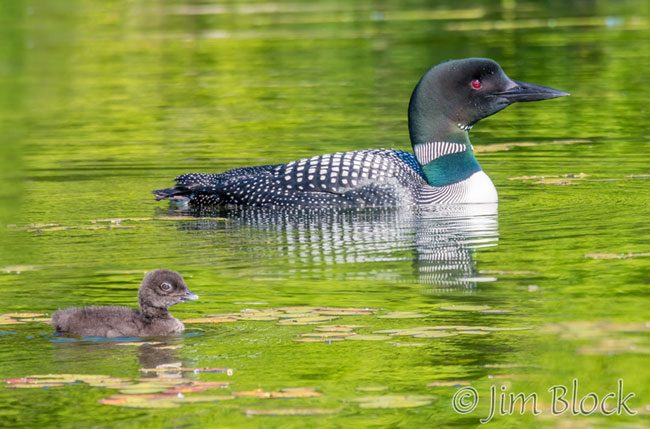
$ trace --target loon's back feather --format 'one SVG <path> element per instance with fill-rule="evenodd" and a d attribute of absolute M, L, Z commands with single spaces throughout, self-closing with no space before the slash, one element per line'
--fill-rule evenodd
<path fill-rule="evenodd" d="M 425 182 L 421 168 L 413 154 L 396 150 L 373 149 L 349 152 L 341 152 L 302 159 L 285 164 L 238 168 L 219 174 L 190 173 L 176 177 L 176 187 L 154 191 L 157 198 L 183 199 L 193 206 L 237 205 L 304 208 L 357 207 L 396 205 L 401 201 L 417 199 L 418 190 Z"/>

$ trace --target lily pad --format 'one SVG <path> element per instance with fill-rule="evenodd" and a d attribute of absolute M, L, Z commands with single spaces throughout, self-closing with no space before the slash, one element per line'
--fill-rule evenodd
<path fill-rule="evenodd" d="M 287 306 L 283 307 L 279 307 L 275 309 L 284 313 L 307 313 L 311 312 L 316 309 L 316 307 L 304 306 Z"/>
<path fill-rule="evenodd" d="M 174 386 L 170 388 L 165 390 L 164 393 L 190 393 L 201 392 L 209 390 L 218 389 L 228 388 L 231 383 L 229 382 L 207 382 L 195 381 L 188 385 L 182 385 Z"/>
<path fill-rule="evenodd" d="M 485 310 L 482 310 L 478 312 L 481 314 L 493 314 L 495 315 L 508 314 L 512 313 L 512 310 L 500 309 L 489 309 Z"/>
<path fill-rule="evenodd" d="M 345 340 L 358 341 L 383 341 L 391 339 L 391 337 L 390 336 L 382 335 L 360 335 L 357 334 L 345 337 Z"/>
<path fill-rule="evenodd" d="M 312 398 L 321 396 L 321 393 L 312 388 L 287 388 L 269 392 L 259 389 L 251 391 L 242 391 L 232 393 L 236 397 L 251 397 L 268 399 L 272 398 L 275 399 L 282 398 L 286 399 L 303 398 Z"/>
<path fill-rule="evenodd" d="M 473 335 L 487 335 L 491 333 L 489 331 L 479 330 L 461 330 L 457 331 L 458 334 Z"/>
<path fill-rule="evenodd" d="M 315 308 L 315 312 L 321 315 L 338 316 L 351 316 L 360 315 L 358 316 L 366 315 L 370 315 L 375 313 L 379 310 L 370 308 L 348 308 L 326 307 L 320 307 L 316 309 Z"/>
<path fill-rule="evenodd" d="M 635 253 L 629 252 L 631 253 L 622 253 L 618 254 L 614 253 L 589 253 L 584 256 L 587 258 L 592 259 L 613 260 L 617 260 L 637 258 L 650 257 L 650 252 L 644 253 Z"/>
<path fill-rule="evenodd" d="M 300 334 L 300 337 L 305 338 L 316 338 L 321 339 L 340 338 L 344 338 L 353 335 L 357 335 L 353 332 L 347 331 L 349 332 L 317 332 Z"/>
<path fill-rule="evenodd" d="M 353 331 L 353 329 L 364 327 L 364 325 L 322 325 L 314 328 L 314 331 L 323 332 L 342 332 L 344 333 Z"/>
<path fill-rule="evenodd" d="M 565 174 L 552 176 L 521 176 L 508 178 L 508 180 L 534 181 L 533 183 L 537 184 L 548 185 L 558 185 L 563 186 L 576 184 L 579 181 L 589 176 L 588 174 L 582 173 L 569 173 Z"/>
<path fill-rule="evenodd" d="M 450 381 L 437 381 L 427 384 L 427 387 L 454 387 L 467 386 L 471 385 L 471 383 L 467 381 L 463 380 L 454 380 Z"/>
<path fill-rule="evenodd" d="M 485 305 L 474 305 L 452 304 L 446 304 L 448 305 L 443 305 L 439 307 L 441 310 L 452 311 L 460 311 L 475 312 L 473 311 L 479 312 L 489 310 L 491 306 Z"/>
<path fill-rule="evenodd" d="M 247 416 L 299 416 L 322 415 L 334 414 L 338 413 L 341 409 L 313 408 L 278 408 L 274 409 L 249 409 L 245 412 Z"/>
<path fill-rule="evenodd" d="M 406 408 L 417 407 L 431 404 L 435 397 L 431 396 L 417 395 L 387 395 L 383 396 L 372 396 L 352 399 L 353 401 L 359 403 L 360 408 Z"/>
<path fill-rule="evenodd" d="M 9 274 L 20 274 L 24 272 L 28 272 L 38 270 L 39 268 L 35 266 L 29 265 L 9 265 L 11 266 L 6 266 L 2 268 L 0 268 L 0 271 Z"/>
<path fill-rule="evenodd" d="M 196 395 L 192 396 L 187 396 L 177 397 L 172 401 L 178 404 L 189 403 L 215 402 L 235 399 L 235 397 L 231 395 Z"/>
<path fill-rule="evenodd" d="M 319 397 L 323 395 L 314 388 L 285 388 L 277 391 L 271 392 L 271 398 L 310 398 Z"/>
<path fill-rule="evenodd" d="M 0 325 L 8 325 L 19 324 L 23 324 L 24 322 L 8 317 L 3 316 L 5 315 L 0 315 Z"/>
<path fill-rule="evenodd" d="M 295 342 L 306 343 L 328 343 L 342 341 L 347 337 L 339 336 L 337 337 L 330 337 L 326 338 L 316 337 L 305 337 L 297 338 L 294 340 Z"/>
<path fill-rule="evenodd" d="M 449 337 L 457 335 L 458 334 L 454 332 L 434 331 L 423 331 L 410 335 L 414 338 L 442 338 Z"/>
<path fill-rule="evenodd" d="M 232 376 L 235 371 L 231 368 L 221 368 L 223 367 L 207 368 L 209 367 L 203 368 L 181 367 L 179 363 L 172 364 L 168 364 L 160 365 L 155 368 L 141 368 L 140 371 L 143 372 L 154 372 L 158 373 L 173 372 L 192 372 L 196 374 L 204 372 L 205 373 L 224 373 L 230 376 Z"/>
<path fill-rule="evenodd" d="M 51 387 L 57 387 L 75 383 L 85 383 L 95 387 L 118 388 L 122 388 L 131 385 L 131 381 L 127 379 L 117 378 L 108 376 L 100 375 L 72 374 L 46 374 L 42 375 L 36 375 L 15 379 L 4 380 L 11 388 L 28 388 Z"/>
<path fill-rule="evenodd" d="M 536 142 L 520 142 L 502 143 L 478 146 L 474 148 L 475 152 L 479 153 L 507 151 L 517 147 L 534 147 L 542 145 L 561 145 L 584 144 L 589 144 L 593 142 L 585 139 L 566 139 L 564 140 L 555 140 L 548 142 L 544 142 L 540 143 Z"/>
<path fill-rule="evenodd" d="M 307 325 L 325 323 L 335 319 L 335 317 L 329 316 L 310 316 L 308 317 L 282 319 L 278 321 L 278 325 Z"/>
<path fill-rule="evenodd" d="M 393 312 L 389 312 L 385 314 L 377 316 L 378 318 L 393 319 L 407 319 L 420 318 L 427 317 L 427 315 L 421 313 L 410 311 L 397 311 Z"/>
<path fill-rule="evenodd" d="M 271 393 L 263 390 L 261 389 L 256 389 L 258 390 L 233 392 L 234 397 L 245 397 L 266 398 L 271 398 Z"/>
<path fill-rule="evenodd" d="M 176 395 L 155 395 L 151 394 L 133 395 L 124 394 L 122 395 L 114 395 L 99 401 L 100 404 L 136 408 L 174 408 L 180 405 L 175 401 L 178 399 Z"/>

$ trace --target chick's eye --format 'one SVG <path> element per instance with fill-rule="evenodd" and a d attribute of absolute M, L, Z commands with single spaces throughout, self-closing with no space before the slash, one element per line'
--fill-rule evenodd
<path fill-rule="evenodd" d="M 164 282 L 160 285 L 160 289 L 166 292 L 168 292 L 172 290 L 172 285 L 166 282 Z"/>
<path fill-rule="evenodd" d="M 482 84 L 480 80 L 478 79 L 473 79 L 470 84 L 473 89 L 477 90 L 481 88 L 482 86 Z"/>

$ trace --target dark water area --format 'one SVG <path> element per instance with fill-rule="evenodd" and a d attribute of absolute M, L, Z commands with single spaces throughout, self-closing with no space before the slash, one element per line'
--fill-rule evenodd
<path fill-rule="evenodd" d="M 490 390 L 538 395 L 538 411 L 495 416 L 491 424 L 506 427 L 647 427 L 650 402 L 648 279 L 650 193 L 649 130 L 650 3 L 642 1 L 335 2 L 75 1 L 64 2 L 7 0 L 0 3 L 0 321 L 0 380 L 12 380 L 0 384 L 0 427 L 467 427 L 488 415 Z M 406 119 L 409 96 L 420 76 L 434 63 L 465 56 L 496 59 L 511 78 L 566 90 L 572 96 L 542 103 L 516 105 L 477 124 L 470 134 L 478 160 L 499 191 L 499 206 L 321 212 L 243 210 L 190 214 L 153 199 L 151 190 L 171 186 L 173 177 L 186 172 L 219 172 L 242 166 L 282 163 L 319 154 L 370 148 L 410 149 Z M 187 324 L 184 335 L 168 338 L 76 339 L 54 336 L 46 320 L 58 308 L 87 305 L 137 305 L 136 291 L 145 271 L 163 267 L 179 271 L 201 300 L 172 307 L 172 313 Z M 617 392 L 620 379 L 635 415 L 596 412 L 586 417 L 552 412 L 551 386 L 570 386 L 575 378 L 581 394 Z M 455 392 L 472 386 L 481 397 L 476 409 L 464 415 L 451 407 Z"/>

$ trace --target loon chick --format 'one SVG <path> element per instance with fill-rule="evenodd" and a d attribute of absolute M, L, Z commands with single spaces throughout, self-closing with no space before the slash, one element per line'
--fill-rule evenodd
<path fill-rule="evenodd" d="M 494 60 L 479 58 L 471 58 L 444 62 L 430 69 L 417 84 L 411 96 L 408 112 L 409 132 L 414 154 L 405 151 L 379 149 L 342 152 L 303 159 L 284 164 L 238 168 L 219 174 L 186 174 L 176 177 L 176 187 L 154 191 L 157 200 L 168 199 L 186 203 L 193 207 L 222 206 L 288 207 L 300 209 L 471 203 L 497 203 L 497 192 L 491 180 L 482 170 L 474 155 L 468 132 L 478 121 L 498 112 L 515 102 L 543 100 L 570 95 L 564 92 L 543 86 L 511 80 Z"/>
<path fill-rule="evenodd" d="M 157 270 L 147 273 L 143 280 L 138 293 L 140 309 L 134 310 L 126 307 L 108 306 L 94 306 L 82 308 L 70 308 L 58 311 L 53 314 L 51 323 L 57 332 L 77 336 L 116 337 L 130 337 L 163 336 L 183 332 L 184 327 L 183 323 L 169 314 L 168 307 L 180 302 L 199 299 L 196 295 L 189 290 L 183 279 L 178 273 L 168 270 Z"/>

